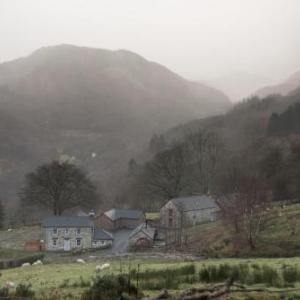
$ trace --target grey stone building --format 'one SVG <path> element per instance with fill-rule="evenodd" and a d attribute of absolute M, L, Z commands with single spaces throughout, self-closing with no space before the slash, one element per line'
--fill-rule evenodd
<path fill-rule="evenodd" d="M 45 249 L 49 251 L 70 251 L 76 249 L 82 249 L 97 248 L 111 246 L 113 242 L 113 236 L 108 232 L 99 228 L 95 228 L 93 220 L 89 217 L 83 216 L 69 217 L 71 216 L 51 216 L 53 217 L 48 217 L 43 220 L 42 225 L 44 229 L 45 235 Z"/>
<path fill-rule="evenodd" d="M 139 210 L 119 209 L 112 209 L 103 213 L 98 217 L 97 218 L 97 225 L 102 228 L 109 230 L 114 230 L 123 228 L 132 229 L 136 228 L 139 225 L 145 222 L 145 216 L 143 212 Z"/>
<path fill-rule="evenodd" d="M 146 223 L 143 223 L 134 229 L 131 233 L 129 237 L 129 248 L 134 249 L 143 249 L 148 248 L 153 246 L 156 232 L 155 228 L 152 227 Z"/>
<path fill-rule="evenodd" d="M 193 196 L 175 198 L 170 200 L 161 208 L 160 213 L 160 225 L 161 229 L 165 231 L 165 238 L 166 244 L 180 244 L 187 241 L 187 233 L 185 229 L 202 223 L 215 221 L 217 217 L 218 207 L 215 201 L 212 197 L 205 195 Z"/>
<path fill-rule="evenodd" d="M 205 195 L 193 196 L 175 198 L 170 200 L 161 208 L 160 213 L 160 222 L 161 226 L 168 228 L 178 228 L 182 226 L 186 227 L 187 226 L 195 225 L 206 222 L 216 220 L 217 213 L 218 207 L 215 201 L 212 197 Z"/>

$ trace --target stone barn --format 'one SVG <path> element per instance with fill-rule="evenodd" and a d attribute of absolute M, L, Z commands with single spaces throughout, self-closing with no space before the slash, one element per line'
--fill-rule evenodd
<path fill-rule="evenodd" d="M 110 210 L 105 212 L 98 217 L 97 218 L 97 222 L 98 226 L 107 230 L 114 230 L 123 228 L 132 229 L 136 228 L 139 225 L 145 222 L 145 216 L 143 212 L 139 210 L 117 209 L 112 209 Z"/>
<path fill-rule="evenodd" d="M 217 215 L 218 207 L 215 201 L 211 196 L 203 195 L 193 196 L 174 198 L 170 200 L 161 208 L 160 213 L 160 225 L 165 228 L 178 228 L 191 226 L 199 224 L 216 220 Z"/>
<path fill-rule="evenodd" d="M 146 223 L 143 223 L 133 230 L 129 237 L 129 248 L 134 249 L 144 249 L 149 248 L 153 246 L 156 232 L 157 231 Z"/>
<path fill-rule="evenodd" d="M 205 195 L 201 195 L 197 196 L 192 196 L 175 198 L 170 200 L 161 208 L 160 213 L 160 230 L 164 232 L 165 240 L 166 245 L 178 244 L 187 243 L 187 233 L 185 229 L 192 226 L 203 223 L 215 221 L 217 217 L 218 207 L 215 201 L 212 197 Z"/>

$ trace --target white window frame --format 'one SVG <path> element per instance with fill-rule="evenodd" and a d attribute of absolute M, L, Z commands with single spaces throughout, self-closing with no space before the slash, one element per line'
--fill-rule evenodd
<path fill-rule="evenodd" d="M 81 233 L 81 228 L 76 228 L 76 235 L 80 235 Z"/>
<path fill-rule="evenodd" d="M 53 246 L 57 246 L 58 238 L 53 238 L 52 240 L 52 244 Z"/>
<path fill-rule="evenodd" d="M 55 226 L 52 230 L 52 232 L 54 235 L 58 234 L 58 230 Z"/>
<path fill-rule="evenodd" d="M 68 235 L 70 231 L 69 228 L 65 228 L 65 234 Z"/>
<path fill-rule="evenodd" d="M 82 246 L 82 239 L 80 238 L 76 238 L 76 245 L 77 247 Z M 79 241 L 79 245 L 78 243 Z"/>

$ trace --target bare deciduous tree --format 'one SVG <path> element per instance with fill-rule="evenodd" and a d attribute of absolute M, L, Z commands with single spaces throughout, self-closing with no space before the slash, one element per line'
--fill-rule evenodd
<path fill-rule="evenodd" d="M 180 144 L 169 150 L 159 153 L 155 156 L 154 160 L 146 164 L 143 176 L 144 185 L 148 192 L 152 193 L 151 194 L 159 196 L 165 199 L 169 199 L 178 196 L 184 188 L 185 172 L 185 160 L 183 147 Z"/>
<path fill-rule="evenodd" d="M 230 194 L 226 194 L 220 197 L 217 201 L 221 211 L 221 214 L 226 223 L 231 224 L 235 229 L 236 234 L 239 234 L 248 244 L 252 250 L 256 248 L 257 239 L 266 220 L 268 208 L 270 203 L 270 196 L 268 190 L 259 180 L 253 176 L 244 176 L 240 178 L 238 188 Z"/>
<path fill-rule="evenodd" d="M 82 170 L 74 165 L 67 162 L 63 162 L 53 161 L 54 162 L 40 166 L 33 172 L 26 175 L 24 187 L 20 190 L 20 197 L 23 204 L 28 205 L 41 205 L 52 210 L 54 215 L 59 215 L 66 209 L 78 206 L 90 208 L 99 203 L 99 199 L 95 186 Z"/>

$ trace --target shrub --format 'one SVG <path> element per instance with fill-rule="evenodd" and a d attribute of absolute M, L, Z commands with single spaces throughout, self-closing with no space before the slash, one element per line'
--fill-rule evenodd
<path fill-rule="evenodd" d="M 207 266 L 205 266 L 201 268 L 199 272 L 199 277 L 200 281 L 207 283 L 211 282 L 210 281 L 210 275 L 209 270 L 205 267 Z"/>
<path fill-rule="evenodd" d="M 283 279 L 286 283 L 293 283 L 297 282 L 300 276 L 300 272 L 298 271 L 297 267 L 293 266 L 290 266 L 286 267 L 286 265 L 283 269 L 282 273 Z"/>
<path fill-rule="evenodd" d="M 278 274 L 277 270 L 269 266 L 265 265 L 263 265 L 262 268 L 262 281 L 268 285 L 271 286 L 281 286 L 280 282 L 280 278 Z"/>
<path fill-rule="evenodd" d="M 149 279 L 166 278 L 169 276 L 176 277 L 184 275 L 191 275 L 196 273 L 196 269 L 194 264 L 190 264 L 177 268 L 171 268 L 156 270 L 148 270 L 139 273 L 139 278 L 142 279 Z M 134 268 L 130 273 L 132 276 L 136 276 L 137 272 Z"/>
<path fill-rule="evenodd" d="M 102 277 L 97 276 L 93 279 L 91 287 L 84 292 L 81 297 L 82 300 L 114 300 L 120 298 L 123 293 L 127 293 L 137 294 L 137 288 L 129 282 L 129 277 L 121 275 L 117 276 L 111 275 L 106 275 Z"/>
<path fill-rule="evenodd" d="M 5 287 L 4 287 L 0 289 L 0 297 L 8 297 L 9 291 L 9 289 Z"/>
<path fill-rule="evenodd" d="M 159 278 L 150 280 L 149 279 L 142 281 L 141 286 L 142 289 L 151 290 L 171 289 L 178 289 L 180 281 L 180 278 L 173 276 L 170 274 L 163 278 Z"/>
<path fill-rule="evenodd" d="M 59 286 L 59 288 L 65 288 L 69 287 L 70 279 L 64 279 L 63 281 Z"/>
<path fill-rule="evenodd" d="M 34 298 L 35 294 L 35 293 L 31 288 L 31 284 L 20 284 L 16 287 L 15 296 L 18 297 L 22 297 L 31 299 Z"/>
<path fill-rule="evenodd" d="M 231 276 L 231 271 L 230 273 L 231 269 L 230 266 L 227 264 L 221 264 L 220 266 L 219 264 L 218 273 L 218 280 L 223 281 L 227 279 Z"/>
<path fill-rule="evenodd" d="M 252 274 L 252 283 L 254 284 L 258 284 L 263 282 L 263 278 L 261 269 L 260 267 L 258 268 L 254 268 Z"/>

